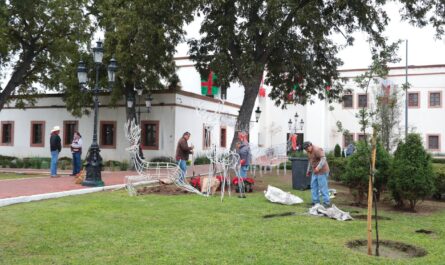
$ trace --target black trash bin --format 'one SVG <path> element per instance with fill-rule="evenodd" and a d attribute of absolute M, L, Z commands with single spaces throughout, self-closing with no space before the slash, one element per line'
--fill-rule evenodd
<path fill-rule="evenodd" d="M 288 159 L 292 162 L 292 188 L 295 189 L 301 190 L 310 189 L 310 186 L 311 178 L 306 176 L 306 174 L 308 166 L 308 159 L 305 157 L 292 157 Z"/>

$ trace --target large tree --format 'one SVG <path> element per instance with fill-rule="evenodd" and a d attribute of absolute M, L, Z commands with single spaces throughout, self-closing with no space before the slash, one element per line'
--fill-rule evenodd
<path fill-rule="evenodd" d="M 5 85 L 0 84 L 0 112 L 12 95 L 25 95 L 16 102 L 19 106 L 23 106 L 27 102 L 33 102 L 32 97 L 38 90 L 38 84 L 47 90 L 53 89 L 57 90 L 65 88 L 61 84 L 62 80 L 66 80 L 68 75 L 75 75 L 70 72 L 73 68 L 73 61 L 77 61 L 79 46 L 87 44 L 90 38 L 92 24 L 89 18 L 87 0 L 0 0 L 0 79 L 4 79 Z"/>
<path fill-rule="evenodd" d="M 98 21 L 105 31 L 105 62 L 114 54 L 119 66 L 116 83 L 113 92 L 114 99 L 131 97 L 135 97 L 134 87 L 139 87 L 145 90 L 165 89 L 167 85 L 171 88 L 175 89 L 179 80 L 175 73 L 176 69 L 173 59 L 176 47 L 183 38 L 185 33 L 183 29 L 184 24 L 193 20 L 193 11 L 196 7 L 196 1 L 165 0 L 161 1 L 141 0 L 96 0 Z M 131 119 L 135 118 L 135 106 L 126 115 Z"/>
<path fill-rule="evenodd" d="M 219 1 L 207 0 L 201 5 L 199 11 L 204 17 L 200 31 L 203 38 L 190 41 L 192 59 L 196 61 L 197 68 L 202 74 L 210 69 L 218 73 L 221 83 L 237 82 L 241 83 L 245 91 L 240 113 L 237 122 L 237 129 L 249 130 L 249 123 L 264 71 L 268 70 L 265 83 L 272 86 L 272 91 L 269 96 L 276 101 L 276 105 L 283 105 L 295 87 L 296 103 L 305 104 L 312 101 L 311 96 L 331 101 L 339 97 L 341 90 L 341 85 L 330 83 L 339 78 L 338 68 L 342 63 L 337 54 L 342 45 L 353 45 L 352 33 L 359 30 L 369 33 L 371 43 L 375 45 L 384 45 L 384 39 L 381 35 L 388 19 L 382 7 L 386 1 L 382 0 L 368 1 L 312 1 L 308 0 L 290 1 L 262 0 L 240 1 L 231 0 Z M 332 37 L 338 33 L 345 37 L 345 43 L 340 45 L 333 42 Z M 325 90 L 328 84 L 332 87 L 329 91 Z M 235 136 L 231 144 L 233 149 Z"/>

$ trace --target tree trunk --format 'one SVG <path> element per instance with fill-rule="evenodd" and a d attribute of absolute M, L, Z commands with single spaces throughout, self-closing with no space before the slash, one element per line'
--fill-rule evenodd
<path fill-rule="evenodd" d="M 22 56 L 24 57 L 22 61 L 16 65 L 14 72 L 13 72 L 11 77 L 5 88 L 1 91 L 0 96 L 0 112 L 4 107 L 4 106 L 15 89 L 23 83 L 27 75 L 27 72 L 30 70 L 31 66 L 33 60 L 35 55 L 32 51 L 28 51 Z"/>
<path fill-rule="evenodd" d="M 253 110 L 257 96 L 258 96 L 259 88 L 262 76 L 262 72 L 250 80 L 246 81 L 242 81 L 244 88 L 244 96 L 243 100 L 237 120 L 235 128 L 235 133 L 233 137 L 230 149 L 233 150 L 235 149 L 235 145 L 238 138 L 237 132 L 244 131 L 250 134 L 250 122 Z"/>

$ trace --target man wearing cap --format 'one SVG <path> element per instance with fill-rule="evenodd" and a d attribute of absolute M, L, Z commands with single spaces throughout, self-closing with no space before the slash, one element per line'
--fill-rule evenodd
<path fill-rule="evenodd" d="M 50 143 L 51 159 L 51 177 L 58 177 L 57 172 L 57 168 L 58 156 L 61 150 L 61 139 L 59 135 L 60 131 L 60 127 L 59 126 L 55 126 L 51 131 Z"/>
<path fill-rule="evenodd" d="M 324 152 L 322 148 L 312 145 L 312 143 L 308 141 L 303 143 L 303 148 L 307 153 L 309 162 L 306 175 L 309 177 L 312 171 L 311 184 L 312 204 L 314 205 L 320 203 L 320 199 L 319 192 L 321 191 L 324 206 L 329 207 L 330 205 L 330 201 L 328 187 L 328 182 L 329 168 L 327 160 Z"/>

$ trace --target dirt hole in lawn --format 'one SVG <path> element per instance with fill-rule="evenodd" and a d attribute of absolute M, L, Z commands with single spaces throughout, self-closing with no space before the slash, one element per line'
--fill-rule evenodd
<path fill-rule="evenodd" d="M 286 212 L 282 213 L 276 214 L 263 215 L 263 218 L 268 219 L 266 218 L 271 218 L 280 217 L 289 216 L 296 215 L 296 213 L 294 212 Z"/>
<path fill-rule="evenodd" d="M 367 215 L 363 214 L 359 215 L 352 215 L 353 218 L 359 220 L 367 220 Z M 391 218 L 383 216 L 380 216 L 380 215 L 376 218 L 379 220 L 391 220 Z M 375 220 L 375 216 L 373 214 L 372 219 L 373 220 Z"/>
<path fill-rule="evenodd" d="M 180 195 L 187 194 L 189 193 L 185 190 L 176 186 L 177 185 L 158 185 L 160 186 L 155 186 L 145 187 L 138 189 L 137 190 L 137 194 L 140 195 L 156 194 L 167 195 Z"/>
<path fill-rule="evenodd" d="M 385 240 L 380 240 L 379 243 L 379 257 L 385 257 L 395 259 L 413 258 L 420 257 L 427 255 L 427 251 L 422 248 L 395 241 Z M 360 253 L 367 254 L 367 240 L 355 240 L 347 243 L 346 246 L 351 249 Z M 375 255 L 376 242 L 374 239 L 372 249 L 372 255 L 376 256 Z"/>
<path fill-rule="evenodd" d="M 421 229 L 415 231 L 416 233 L 429 234 L 434 234 L 434 232 L 429 230 Z"/>

